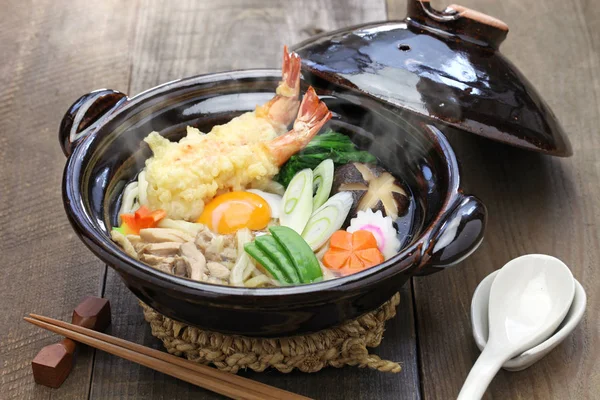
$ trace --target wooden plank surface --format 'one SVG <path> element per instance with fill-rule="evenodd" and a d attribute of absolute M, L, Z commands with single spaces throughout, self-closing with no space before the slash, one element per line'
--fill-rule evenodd
<path fill-rule="evenodd" d="M 329 30 L 366 21 L 385 19 L 384 2 L 336 1 L 284 2 L 255 0 L 247 2 L 225 1 L 217 5 L 211 2 L 186 2 L 174 3 L 144 2 L 140 3 L 133 49 L 130 94 L 134 94 L 161 83 L 184 76 L 232 69 L 279 66 L 283 44 L 293 44 L 320 30 Z M 389 323 L 382 346 L 374 352 L 385 358 L 401 361 L 404 369 L 398 376 L 355 368 L 329 369 L 310 375 L 300 373 L 284 374 L 273 371 L 264 373 L 246 373 L 250 378 L 315 398 L 342 399 L 357 396 L 364 399 L 373 396 L 382 399 L 402 398 L 411 399 L 419 398 L 419 390 L 414 329 L 410 288 L 405 286 L 398 317 Z M 179 399 L 198 398 L 219 398 L 219 396 L 123 360 L 99 353 L 96 358 L 90 399 L 134 398 Z M 113 307 L 113 319 L 112 334 L 146 345 L 160 347 L 158 340 L 152 337 L 135 298 L 122 284 L 117 274 L 108 270 L 105 296 L 110 299 Z"/>
<path fill-rule="evenodd" d="M 44 346 L 59 340 L 57 336 L 38 329 L 24 322 L 21 318 L 31 311 L 68 320 L 73 309 L 85 295 L 98 294 L 105 267 L 77 239 L 66 218 L 61 201 L 61 180 L 65 159 L 59 146 L 57 132 L 60 120 L 71 103 L 82 94 L 101 86 L 126 86 L 129 79 L 128 44 L 132 14 L 130 5 L 118 5 L 118 1 L 89 2 L 84 0 L 61 5 L 51 0 L 33 1 L 2 1 L 0 17 L 0 142 L 0 395 L 2 399 L 42 399 L 58 396 L 62 399 L 81 399 L 87 397 L 91 375 L 93 352 L 89 349 L 78 352 L 75 369 L 59 392 L 33 384 L 30 364 L 33 357 Z"/>
<path fill-rule="evenodd" d="M 57 337 L 26 325 L 20 318 L 30 311 L 68 320 L 73 307 L 86 295 L 102 292 L 105 280 L 104 268 L 79 241 L 69 226 L 62 207 L 59 188 L 64 160 L 56 138 L 58 124 L 66 109 L 79 95 L 103 86 L 134 93 L 175 78 L 213 71 L 278 65 L 282 43 L 293 44 L 311 34 L 359 22 L 385 19 L 385 0 L 364 2 L 356 0 L 293 2 L 260 0 L 220 2 L 218 6 L 206 1 L 161 2 L 153 1 L 52 2 L 47 0 L 32 1 L 3 1 L 0 22 L 0 177 L 0 398 L 14 399 L 114 399 L 217 398 L 210 393 L 130 363 L 103 354 L 84 349 L 78 353 L 75 371 L 58 391 L 34 385 L 29 362 L 41 347 L 55 341 Z M 478 252 L 460 266 L 440 274 L 414 279 L 415 317 L 409 287 L 404 288 L 398 317 L 389 323 L 382 346 L 374 351 L 382 357 L 403 362 L 403 372 L 395 376 L 354 368 L 328 369 L 316 374 L 247 373 L 251 378 L 317 398 L 419 398 L 419 371 L 424 399 L 454 398 L 478 353 L 471 336 L 468 313 L 471 295 L 481 279 L 513 257 L 534 251 L 556 255 L 567 263 L 588 292 L 588 312 L 575 333 L 545 359 L 524 372 L 498 374 L 485 398 L 495 399 L 595 399 L 600 391 L 600 323 L 600 278 L 596 264 L 600 254 L 600 166 L 598 162 L 600 114 L 600 33 L 600 8 L 593 0 L 547 0 L 543 2 L 464 0 L 460 3 L 503 19 L 512 29 L 501 50 L 528 76 L 555 111 L 569 134 L 576 154 L 572 159 L 555 159 L 495 144 L 488 140 L 453 133 L 450 137 L 462 165 L 465 190 L 480 196 L 488 207 L 490 216 L 486 240 Z M 112 334 L 160 349 L 160 343 L 152 337 L 133 296 L 111 270 L 106 277 L 106 295 L 113 304 Z M 389 18 L 404 18 L 406 4 L 404 0 L 386 0 Z M 418 355 L 412 318 L 417 318 Z M 432 4 L 442 9 L 446 4 L 438 0 Z"/>
<path fill-rule="evenodd" d="M 509 24 L 510 32 L 501 49 L 532 82 L 551 106 L 568 133 L 574 149 L 574 157 L 567 159 L 558 159 L 515 149 L 470 135 L 454 134 L 450 139 L 462 164 L 463 181 L 467 192 L 477 194 L 489 208 L 489 224 L 484 243 L 476 253 L 461 265 L 446 272 L 414 280 L 423 391 L 425 399 L 449 399 L 455 397 L 479 352 L 473 341 L 469 316 L 470 300 L 476 286 L 487 275 L 513 258 L 528 253 L 547 253 L 563 259 L 588 292 L 588 308 L 584 320 L 566 341 L 541 361 L 525 371 L 514 373 L 502 371 L 493 381 L 486 399 L 596 399 L 600 397 L 600 323 L 600 275 L 598 267 L 600 256 L 600 166 L 598 162 L 600 114 L 600 33 L 597 29 L 600 18 L 600 8 L 595 1 L 559 0 L 525 2 L 518 0 L 461 0 L 460 4 L 497 17 Z M 404 18 L 406 1 L 388 1 L 389 18 Z M 442 10 L 447 4 L 438 0 L 431 3 Z"/>

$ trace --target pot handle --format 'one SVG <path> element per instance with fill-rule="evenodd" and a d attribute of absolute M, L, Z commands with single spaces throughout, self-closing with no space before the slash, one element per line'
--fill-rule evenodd
<path fill-rule="evenodd" d="M 420 266 L 415 275 L 427 275 L 459 263 L 475 251 L 482 242 L 487 219 L 487 211 L 482 202 L 477 197 L 460 194 L 454 206 L 444 218 L 444 222 L 439 229 L 432 234 L 422 253 Z"/>
<path fill-rule="evenodd" d="M 479 44 L 484 44 L 497 49 L 501 43 L 507 36 L 509 29 L 506 23 L 496 18 L 460 5 L 452 4 L 442 11 L 438 11 L 432 7 L 429 0 L 409 0 L 407 4 L 407 22 L 418 25 L 422 28 L 428 28 L 434 32 L 445 31 L 472 41 Z"/>
<path fill-rule="evenodd" d="M 109 89 L 100 89 L 81 96 L 78 100 L 73 103 L 64 116 L 61 122 L 59 130 L 59 141 L 64 154 L 68 157 L 81 140 L 94 131 L 103 122 L 104 118 L 108 116 L 118 107 L 127 100 L 127 96 L 120 92 Z"/>

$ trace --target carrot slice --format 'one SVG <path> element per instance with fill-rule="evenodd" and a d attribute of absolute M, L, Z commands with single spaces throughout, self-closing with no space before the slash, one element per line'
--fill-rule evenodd
<path fill-rule="evenodd" d="M 158 222 L 166 216 L 166 211 L 159 209 L 160 210 L 150 211 L 146 206 L 142 206 L 133 214 L 123 214 L 120 216 L 123 223 L 122 225 L 127 234 L 139 234 L 140 229 L 152 228 L 157 226 Z"/>
<path fill-rule="evenodd" d="M 345 251 L 338 251 L 329 249 L 324 255 L 322 261 L 325 266 L 331 269 L 340 269 L 346 267 L 348 263 L 350 253 Z"/>
<path fill-rule="evenodd" d="M 378 248 L 376 239 L 370 231 L 360 230 L 353 233 L 342 231 L 336 231 L 332 236 L 330 240 L 330 247 L 325 254 L 322 261 L 327 268 L 338 270 L 345 275 L 351 274 L 379 264 L 384 261 L 384 256 Z"/>
<path fill-rule="evenodd" d="M 352 249 L 356 251 L 357 250 L 364 250 L 372 248 L 377 248 L 377 242 L 372 232 L 364 230 L 358 230 L 352 234 Z"/>
<path fill-rule="evenodd" d="M 330 239 L 330 248 L 334 248 L 342 250 L 351 251 L 353 248 L 353 235 L 347 231 L 339 230 L 334 232 Z"/>
<path fill-rule="evenodd" d="M 362 260 L 359 256 L 358 254 L 354 253 L 350 255 L 348 266 L 350 269 L 359 271 L 363 269 L 364 268 L 364 264 Z"/>
<path fill-rule="evenodd" d="M 363 263 L 369 267 L 380 264 L 384 261 L 384 257 L 377 247 L 371 248 L 362 250 L 357 252 L 357 256 L 361 259 Z"/>

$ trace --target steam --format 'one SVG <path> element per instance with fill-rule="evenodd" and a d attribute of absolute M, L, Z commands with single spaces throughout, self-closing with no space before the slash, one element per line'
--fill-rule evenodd
<path fill-rule="evenodd" d="M 224 81 L 214 84 L 172 90 L 168 95 L 162 95 L 138 105 L 139 110 L 128 117 L 111 148 L 129 158 L 114 178 L 121 181 L 121 190 L 110 199 L 115 204 L 120 201 L 121 192 L 129 182 L 137 182 L 139 194 L 145 179 L 140 179 L 140 174 L 152 153 L 143 140 L 150 132 L 155 131 L 175 142 L 185 135 L 185 129 L 189 125 L 208 133 L 214 125 L 223 124 L 242 113 L 268 101 L 273 95 L 280 78 L 276 72 L 269 75 L 259 71 L 247 74 L 254 77 L 249 79 Z M 423 132 L 423 120 L 413 113 L 396 109 L 372 97 L 311 76 L 309 81 L 303 83 L 302 92 L 306 91 L 307 83 L 315 85 L 334 115 L 334 119 L 328 123 L 328 127 L 348 134 L 359 147 L 374 154 L 385 168 L 406 183 L 410 190 L 424 191 L 431 189 L 424 187 L 432 176 L 424 176 L 426 170 L 431 174 L 431 167 L 425 165 L 433 149 L 433 143 Z M 384 85 L 384 81 L 388 82 L 388 87 L 380 86 L 390 92 L 402 89 L 406 83 L 398 81 L 391 83 L 386 69 L 382 74 L 388 78 L 373 84 Z M 416 208 L 411 196 L 410 209 L 405 222 L 402 217 L 397 223 L 410 226 Z M 363 84 L 360 77 L 346 76 L 357 84 Z M 138 196 L 136 205 L 142 204 Z M 423 104 L 416 99 L 413 104 Z"/>

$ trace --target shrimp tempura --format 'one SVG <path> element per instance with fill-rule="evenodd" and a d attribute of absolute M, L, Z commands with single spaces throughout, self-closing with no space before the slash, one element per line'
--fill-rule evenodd
<path fill-rule="evenodd" d="M 255 111 L 247 112 L 233 119 L 226 124 L 214 126 L 210 133 L 220 137 L 224 141 L 234 141 L 239 144 L 249 144 L 270 140 L 286 132 L 289 125 L 297 115 L 299 105 L 300 81 L 300 70 L 301 60 L 296 53 L 288 53 L 288 47 L 284 45 L 282 71 L 282 79 L 276 90 L 276 94 L 271 100 L 264 104 L 256 107 Z"/>
<path fill-rule="evenodd" d="M 177 143 L 171 142 L 156 132 L 151 133 L 145 140 L 155 155 L 146 161 L 146 178 L 148 182 L 147 197 L 151 209 L 165 209 L 169 218 L 195 221 L 203 211 L 205 202 L 209 201 L 217 194 L 232 190 L 243 190 L 249 185 L 267 181 L 277 174 L 279 167 L 294 154 L 306 146 L 331 116 L 330 112 L 311 87 L 304 96 L 298 116 L 291 131 L 272 140 L 248 144 L 230 139 L 223 141 L 221 136 L 213 133 L 201 134 L 194 129 L 188 128 L 188 135 Z"/>

